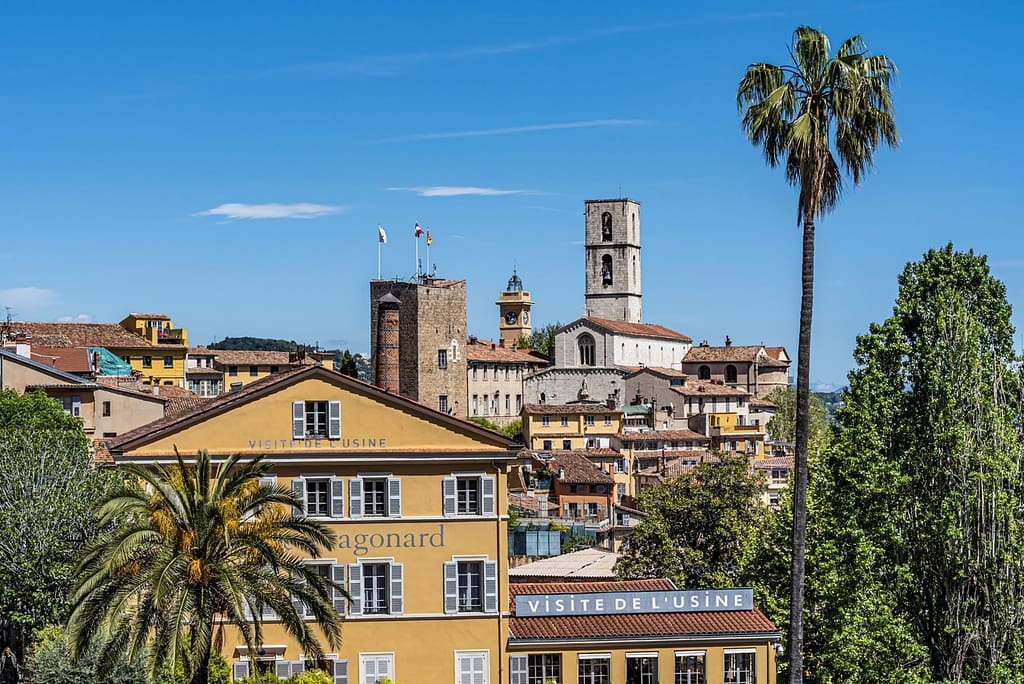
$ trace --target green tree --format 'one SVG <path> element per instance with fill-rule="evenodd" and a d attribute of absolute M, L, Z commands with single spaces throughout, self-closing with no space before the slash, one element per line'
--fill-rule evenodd
<path fill-rule="evenodd" d="M 744 545 L 764 523 L 766 510 L 762 501 L 764 482 L 760 475 L 753 472 L 746 457 L 741 455 L 722 455 L 721 462 L 700 464 L 689 473 L 641 492 L 638 505 L 648 515 L 630 534 L 628 547 L 616 565 L 616 572 L 620 578 L 669 577 L 681 588 L 716 588 L 736 586 L 738 562 L 743 553 Z"/>
<path fill-rule="evenodd" d="M 49 624 L 61 623 L 66 619 L 68 598 L 73 586 L 73 569 L 82 546 L 96 535 L 95 502 L 115 484 L 111 474 L 91 467 L 92 453 L 80 420 L 65 413 L 59 403 L 39 392 L 22 395 L 10 390 L 0 391 L 0 619 L 20 643 L 35 630 Z"/>
<path fill-rule="evenodd" d="M 928 668 L 935 680 L 990 682 L 1022 681 L 1024 650 L 1018 635 L 1024 630 L 1024 451 L 1020 430 L 1022 384 L 1004 285 L 990 275 L 985 258 L 947 247 L 929 251 L 920 262 L 908 264 L 899 279 L 899 293 L 891 317 L 858 339 L 845 407 L 837 414 L 841 430 L 836 448 L 825 463 L 836 517 L 846 521 L 847 532 L 861 537 L 872 555 L 862 571 L 878 579 L 926 651 Z"/>
<path fill-rule="evenodd" d="M 766 430 L 771 440 L 791 443 L 795 442 L 796 424 L 796 391 L 789 387 L 778 387 L 765 398 L 778 406 L 776 412 L 766 425 Z M 827 449 L 831 440 L 831 427 L 828 411 L 823 400 L 813 393 L 808 401 L 810 414 L 808 430 L 808 443 L 809 453 L 816 453 Z"/>
<path fill-rule="evenodd" d="M 262 612 L 271 608 L 308 658 L 320 657 L 323 651 L 314 630 L 297 612 L 292 599 L 300 601 L 312 612 L 329 644 L 335 648 L 340 640 L 340 619 L 332 605 L 332 592 L 343 590 L 304 562 L 304 557 L 318 557 L 321 550 L 333 548 L 333 537 L 324 524 L 291 512 L 302 504 L 288 489 L 260 484 L 272 465 L 261 457 L 242 463 L 240 454 L 229 456 L 215 468 L 207 452 L 199 451 L 192 466 L 179 454 L 175 467 L 122 465 L 128 484 L 104 499 L 98 513 L 104 532 L 86 550 L 78 568 L 78 584 L 71 600 L 72 610 L 68 624 L 73 656 L 81 658 L 95 637 L 101 642 L 97 668 L 102 676 L 126 652 L 130 658 L 142 652 L 151 637 L 148 666 L 151 675 L 181 662 L 191 684 L 207 682 L 215 619 L 222 619 L 237 626 L 251 653 L 263 642 Z"/>
<path fill-rule="evenodd" d="M 33 636 L 33 647 L 32 652 L 26 663 L 34 681 L 49 684 L 149 684 L 142 653 L 131 661 L 120 659 L 106 676 L 98 677 L 95 671 L 98 648 L 92 644 L 77 662 L 72 660 L 67 636 L 62 628 L 54 624 L 36 631 Z"/>
<path fill-rule="evenodd" d="M 802 285 L 798 346 L 796 440 L 793 488 L 793 532 L 789 642 L 790 682 L 803 682 L 803 637 L 804 561 L 807 508 L 807 461 L 810 417 L 809 398 L 810 349 L 813 302 L 815 220 L 835 208 L 841 194 L 844 168 L 856 185 L 872 165 L 875 152 L 882 143 L 896 147 L 898 141 L 889 86 L 896 69 L 892 60 L 882 55 L 870 56 L 860 35 L 846 40 L 832 56 L 827 35 L 808 27 L 796 28 L 790 49 L 792 63 L 780 66 L 766 63 L 751 63 L 738 86 L 737 105 L 743 115 L 743 128 L 752 143 L 762 148 L 765 160 L 772 167 L 785 163 L 787 181 L 798 188 L 797 224 L 803 226 Z"/>
<path fill-rule="evenodd" d="M 527 337 L 520 338 L 517 343 L 520 348 L 533 350 L 540 353 L 549 358 L 553 358 L 554 354 L 555 333 L 564 326 L 559 322 L 551 323 L 532 330 L 531 335 Z"/>

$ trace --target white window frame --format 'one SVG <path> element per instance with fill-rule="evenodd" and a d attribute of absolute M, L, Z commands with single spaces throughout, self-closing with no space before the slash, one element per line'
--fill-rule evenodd
<path fill-rule="evenodd" d="M 496 502 L 497 482 L 495 477 L 477 472 L 454 472 L 442 480 L 442 513 L 446 518 L 459 517 L 493 517 L 496 513 Z M 458 483 L 459 479 L 476 479 L 479 483 L 478 512 L 458 512 Z"/>
<path fill-rule="evenodd" d="M 576 682 L 584 684 L 590 684 L 588 681 L 580 679 L 579 669 L 582 661 L 595 660 L 601 660 L 606 661 L 608 670 L 608 683 L 614 682 L 612 675 L 612 661 L 610 652 L 603 652 L 601 653 L 581 653 L 577 654 Z"/>
<path fill-rule="evenodd" d="M 392 558 L 365 558 L 348 565 L 348 589 L 351 600 L 349 604 L 349 615 L 354 616 L 366 615 L 370 617 L 375 617 L 404 614 L 404 564 L 398 563 Z M 387 610 L 383 612 L 363 613 L 364 596 L 363 591 L 363 565 L 386 565 L 386 591 L 385 602 Z"/>
<path fill-rule="evenodd" d="M 649 651 L 647 652 L 627 652 L 625 655 L 625 666 L 624 677 L 628 677 L 629 663 L 630 659 L 650 658 L 654 660 L 655 664 L 653 670 L 655 681 L 660 684 L 660 676 L 659 678 L 661 664 L 658 651 Z M 673 664 L 674 666 L 674 657 Z"/>
<path fill-rule="evenodd" d="M 489 650 L 455 650 L 454 655 L 455 674 L 454 681 L 455 684 L 488 684 L 490 671 L 489 658 Z M 483 658 L 483 668 L 481 674 L 481 678 L 473 679 L 474 672 L 463 673 L 461 667 L 463 658 L 475 659 L 478 658 Z M 468 674 L 469 678 L 461 678 L 462 674 Z"/>
<path fill-rule="evenodd" d="M 384 519 L 401 517 L 402 497 L 402 486 L 400 478 L 394 477 L 392 473 L 359 473 L 356 477 L 349 479 L 349 517 L 355 519 Z M 385 480 L 385 510 L 384 515 L 365 515 L 364 480 Z"/>
<path fill-rule="evenodd" d="M 341 435 L 341 402 L 337 400 L 312 399 L 292 402 L 292 423 L 294 440 L 333 439 L 339 439 Z M 307 404 L 327 403 L 325 435 L 307 433 L 306 427 L 309 410 Z"/>
<path fill-rule="evenodd" d="M 453 556 L 450 561 L 444 562 L 443 581 L 443 590 L 444 610 L 445 614 L 465 614 L 474 615 L 498 613 L 498 561 L 490 560 L 485 556 Z M 460 610 L 459 596 L 460 592 L 458 567 L 460 563 L 478 563 L 481 567 L 481 610 Z"/>
<path fill-rule="evenodd" d="M 756 684 L 757 680 L 757 649 L 751 648 L 723 648 L 722 662 L 723 682 L 726 684 Z M 735 678 L 729 679 L 730 672 L 725 669 L 726 658 L 731 655 L 747 655 L 751 656 L 751 668 L 747 673 L 749 676 L 745 679 L 739 677 L 737 671 Z"/>
<path fill-rule="evenodd" d="M 375 684 L 379 679 L 388 678 L 396 682 L 395 663 L 395 652 L 384 652 L 382 653 L 360 653 L 358 657 L 359 659 L 359 680 L 360 684 Z M 373 675 L 373 679 L 368 679 L 367 664 L 372 659 L 375 663 Z M 379 672 L 376 667 L 382 661 L 387 663 L 387 672 Z"/>
<path fill-rule="evenodd" d="M 313 515 L 309 516 L 324 519 L 340 519 L 344 517 L 345 510 L 344 493 L 344 478 L 336 477 L 328 473 L 304 473 L 297 477 L 292 479 L 291 484 L 292 492 L 301 503 L 301 508 L 293 512 L 298 515 L 307 514 L 308 501 L 306 482 L 311 481 L 328 481 L 328 515 Z"/>
<path fill-rule="evenodd" d="M 678 650 L 673 653 L 673 684 L 679 681 L 679 673 L 677 669 L 678 659 L 682 657 L 693 657 L 698 656 L 703 658 L 704 670 L 700 680 L 695 682 L 684 682 L 684 684 L 707 684 L 707 663 L 708 659 L 706 650 Z"/>

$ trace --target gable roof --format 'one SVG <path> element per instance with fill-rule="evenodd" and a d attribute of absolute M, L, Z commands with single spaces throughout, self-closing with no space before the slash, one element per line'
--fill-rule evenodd
<path fill-rule="evenodd" d="M 556 415 L 585 414 L 617 414 L 623 411 L 613 408 L 608 408 L 603 402 L 591 401 L 562 404 L 525 404 L 522 412 L 529 415 Z"/>
<path fill-rule="evenodd" d="M 216 362 L 221 365 L 290 365 L 290 353 L 286 351 L 244 350 L 208 350 L 216 356 Z"/>
<path fill-rule="evenodd" d="M 753 363 L 757 361 L 758 365 L 765 367 L 788 367 L 790 363 L 771 355 L 763 345 L 738 345 L 712 346 L 701 344 L 691 348 L 683 359 L 684 364 L 691 363 L 712 362 Z M 783 349 L 778 347 L 772 349 Z"/>
<path fill-rule="evenodd" d="M 490 341 L 471 337 L 467 342 L 465 349 L 467 361 L 517 363 L 536 365 L 548 365 L 548 361 L 544 358 L 524 350 L 513 349 Z"/>
<path fill-rule="evenodd" d="M 32 336 L 32 342 L 51 347 L 62 348 L 95 346 L 102 347 L 152 349 L 157 347 L 143 338 L 128 331 L 118 324 L 112 323 L 56 323 L 34 322 L 12 322 L 11 327 L 11 334 L 26 333 Z M 171 348 L 180 347 L 177 345 L 164 345 Z"/>
<path fill-rule="evenodd" d="M 654 366 L 643 366 L 641 367 L 629 367 L 630 371 L 626 377 L 631 378 L 644 374 L 651 374 L 666 378 L 687 378 L 688 374 L 680 370 L 669 368 Z"/>
<path fill-rule="evenodd" d="M 32 345 L 29 352 L 34 359 L 65 371 L 73 373 L 88 373 L 92 371 L 88 350 L 84 348 L 57 348 Z"/>
<path fill-rule="evenodd" d="M 55 378 L 57 384 L 70 384 L 94 387 L 93 383 L 78 376 L 46 363 L 20 355 L 10 350 L 0 349 L 0 356 L 7 362 L 13 362 L 22 364 L 47 374 Z"/>
<path fill-rule="evenodd" d="M 751 394 L 745 390 L 725 384 L 720 384 L 709 381 L 701 381 L 687 380 L 683 385 L 679 386 L 674 385 L 669 387 L 670 390 L 687 397 L 693 396 L 697 397 L 706 396 L 745 397 Z"/>
<path fill-rule="evenodd" d="M 551 451 L 548 459 L 537 458 L 538 462 L 542 462 L 550 466 L 556 477 L 560 482 L 571 484 L 614 484 L 612 476 L 600 469 L 585 456 L 585 452 L 577 451 Z"/>
<path fill-rule="evenodd" d="M 109 444 L 110 451 L 116 455 L 168 436 L 178 431 L 259 399 L 283 388 L 310 378 L 321 378 L 347 389 L 370 396 L 381 402 L 394 406 L 406 412 L 444 425 L 468 436 L 485 439 L 500 448 L 510 449 L 518 445 L 500 434 L 472 422 L 452 416 L 396 394 L 387 393 L 375 386 L 322 366 L 307 365 L 264 377 L 247 385 L 241 390 L 221 395 L 180 413 L 166 416 L 115 438 Z"/>
<path fill-rule="evenodd" d="M 594 325 L 608 331 L 623 334 L 639 337 L 645 337 L 670 340 L 685 343 L 692 343 L 692 338 L 663 326 L 651 324 L 634 323 L 588 316 L 578 320 L 588 321 Z M 571 323 L 560 330 L 566 330 L 576 323 Z"/>
<path fill-rule="evenodd" d="M 710 442 L 710 437 L 688 429 L 666 429 L 662 430 L 647 430 L 635 432 L 624 432 L 617 436 L 626 444 L 636 442 L 641 442 L 655 440 L 663 441 L 668 440 L 681 441 L 679 440 Z"/>
<path fill-rule="evenodd" d="M 514 581 L 537 581 L 541 578 L 550 578 L 569 579 L 574 581 L 591 580 L 611 580 L 615 578 L 614 566 L 620 555 L 616 553 L 596 547 L 592 547 L 577 551 L 531 562 L 509 569 L 509 578 Z"/>

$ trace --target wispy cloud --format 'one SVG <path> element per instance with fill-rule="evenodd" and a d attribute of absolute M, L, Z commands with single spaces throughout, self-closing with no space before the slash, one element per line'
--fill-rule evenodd
<path fill-rule="evenodd" d="M 63 323 L 88 323 L 94 320 L 91 314 L 79 314 L 71 316 L 61 316 L 56 319 L 56 322 Z"/>
<path fill-rule="evenodd" d="M 268 204 L 257 204 L 225 203 L 211 209 L 194 213 L 195 216 L 219 216 L 231 219 L 312 219 L 345 211 L 346 207 L 309 203 L 281 204 L 274 203 Z"/>
<path fill-rule="evenodd" d="M 54 290 L 32 286 L 0 289 L 0 306 L 10 308 L 13 315 L 21 316 L 31 314 L 54 303 L 58 297 L 58 293 Z"/>
<path fill-rule="evenodd" d="M 394 187 L 386 188 L 390 191 L 411 192 L 423 197 L 484 196 L 498 196 L 522 194 L 541 194 L 535 191 L 527 190 L 515 190 L 470 186 L 430 186 L 426 187 Z"/>
<path fill-rule="evenodd" d="M 494 136 L 557 130 L 608 127 L 634 127 L 655 125 L 658 121 L 642 119 L 598 119 L 581 121 L 548 123 L 510 127 L 415 134 L 366 141 L 370 144 L 378 144 L 430 140 Z"/>

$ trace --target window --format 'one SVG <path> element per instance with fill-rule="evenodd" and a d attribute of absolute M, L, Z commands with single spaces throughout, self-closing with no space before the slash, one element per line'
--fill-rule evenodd
<path fill-rule="evenodd" d="M 455 651 L 455 662 L 456 684 L 488 684 L 488 651 Z"/>
<path fill-rule="evenodd" d="M 308 563 L 307 567 L 321 577 L 330 580 L 337 574 L 331 571 L 335 568 L 340 568 L 342 579 L 344 575 L 344 565 L 333 565 L 329 563 Z M 293 597 L 293 603 L 299 615 L 306 617 L 313 617 L 314 615 L 310 607 Z M 344 606 L 338 615 L 344 615 Z M 335 589 L 335 594 L 339 593 Z"/>
<path fill-rule="evenodd" d="M 545 415 L 546 416 L 542 416 L 541 422 L 543 427 L 549 427 L 550 425 L 550 417 Z"/>
<path fill-rule="evenodd" d="M 471 401 L 472 409 L 472 415 L 478 415 L 478 395 L 474 394 Z"/>
<path fill-rule="evenodd" d="M 625 499 L 626 495 L 626 483 L 616 483 L 616 500 L 620 502 Z"/>
<path fill-rule="evenodd" d="M 259 366 L 255 365 L 251 365 L 249 368 L 249 376 L 252 377 L 257 377 L 259 372 Z"/>
<path fill-rule="evenodd" d="M 349 580 L 348 587 L 351 602 L 349 607 L 351 615 L 401 615 L 404 609 L 403 564 L 390 561 L 381 561 L 373 560 L 348 565 Z"/>
<path fill-rule="evenodd" d="M 483 366 L 482 369 L 482 380 L 485 381 L 488 379 L 487 370 L 487 366 Z"/>
<path fill-rule="evenodd" d="M 584 333 L 577 338 L 577 344 L 579 356 L 579 364 L 583 366 L 595 366 L 595 361 L 594 338 L 588 333 Z"/>
<path fill-rule="evenodd" d="M 657 653 L 631 654 L 626 653 L 626 681 L 632 684 L 657 684 L 658 680 L 658 660 Z"/>
<path fill-rule="evenodd" d="M 568 417 L 566 416 L 561 416 L 560 421 L 560 426 L 563 427 L 568 427 Z"/>
<path fill-rule="evenodd" d="M 613 284 L 613 274 L 612 257 L 607 254 L 602 257 L 601 275 L 602 277 L 602 285 L 608 286 Z"/>
<path fill-rule="evenodd" d="M 521 413 L 522 407 L 522 395 L 517 393 L 516 398 L 516 414 L 517 414 Z"/>
<path fill-rule="evenodd" d="M 619 473 L 624 473 L 627 471 L 626 466 L 626 462 L 624 458 L 616 458 L 614 461 L 614 472 Z"/>
<path fill-rule="evenodd" d="M 511 663 L 511 669 L 512 682 L 520 681 L 524 684 L 544 684 L 549 678 L 561 682 L 561 654 L 531 654 L 527 656 L 518 656 L 524 660 L 526 676 L 519 680 L 515 679 L 517 668 L 517 663 Z"/>
<path fill-rule="evenodd" d="M 168 355 L 163 357 L 163 366 L 165 369 L 169 368 L 173 368 L 173 357 Z"/>
<path fill-rule="evenodd" d="M 612 215 L 608 212 L 604 212 L 602 215 L 602 241 L 612 241 Z"/>
<path fill-rule="evenodd" d="M 292 480 L 291 484 L 293 495 L 300 501 L 304 502 L 305 514 L 312 517 L 323 517 L 342 518 L 344 511 L 344 479 L 326 476 L 302 476 Z"/>
<path fill-rule="evenodd" d="M 480 560 L 458 560 L 444 563 L 444 612 L 449 614 L 471 612 L 497 613 L 498 609 L 497 592 L 497 562 Z"/>
<path fill-rule="evenodd" d="M 727 365 L 725 369 L 725 383 L 737 383 L 737 368 L 733 365 Z"/>
<path fill-rule="evenodd" d="M 604 424 L 604 426 L 609 427 L 612 425 L 612 419 L 610 415 L 606 415 L 603 420 Z"/>
<path fill-rule="evenodd" d="M 511 410 L 511 395 L 507 394 L 505 394 L 505 411 L 507 415 Z"/>
<path fill-rule="evenodd" d="M 585 418 L 585 422 L 586 426 L 591 427 L 595 425 L 595 417 L 592 415 L 587 415 Z"/>
<path fill-rule="evenodd" d="M 107 417 L 111 416 L 111 401 L 102 401 L 102 416 Z"/>
<path fill-rule="evenodd" d="M 341 430 L 340 401 L 295 401 L 293 405 L 293 439 L 324 438 L 339 439 Z"/>
<path fill-rule="evenodd" d="M 578 684 L 611 684 L 610 671 L 610 654 L 580 654 L 578 657 L 578 669 L 577 680 Z"/>
<path fill-rule="evenodd" d="M 230 365 L 228 368 L 228 374 L 230 377 L 234 377 L 238 375 L 238 366 L 234 365 Z"/>
<path fill-rule="evenodd" d="M 706 684 L 705 657 L 705 652 L 676 652 L 675 657 L 675 671 L 674 684 Z"/>
<path fill-rule="evenodd" d="M 360 684 L 376 684 L 377 681 L 384 679 L 395 680 L 394 667 L 394 653 L 387 654 L 359 654 L 359 680 Z"/>
<path fill-rule="evenodd" d="M 755 651 L 731 652 L 727 650 L 724 655 L 724 684 L 754 684 L 755 680 Z"/>
<path fill-rule="evenodd" d="M 439 349 L 437 353 L 437 363 L 439 369 L 447 369 L 447 349 Z"/>
<path fill-rule="evenodd" d="M 445 477 L 442 483 L 443 503 L 443 512 L 446 517 L 460 516 L 495 515 L 495 478 L 491 476 L 471 475 Z"/>
<path fill-rule="evenodd" d="M 275 374 L 279 372 L 279 367 L 276 365 L 272 365 L 269 367 L 269 371 L 271 374 Z"/>
<path fill-rule="evenodd" d="M 81 399 L 79 395 L 73 395 L 75 396 L 64 397 L 60 397 L 59 400 L 61 402 L 64 412 L 74 417 L 81 417 Z"/>
<path fill-rule="evenodd" d="M 563 439 L 562 444 L 562 448 L 565 450 L 571 450 L 572 448 L 572 444 L 570 439 Z"/>
<path fill-rule="evenodd" d="M 438 410 L 443 413 L 449 413 L 448 400 L 448 395 L 439 395 L 438 400 Z"/>
<path fill-rule="evenodd" d="M 477 380 L 477 368 L 475 365 L 472 369 L 472 380 Z"/>
<path fill-rule="evenodd" d="M 504 378 L 507 382 L 509 379 L 509 369 L 506 365 L 506 367 L 504 367 Z"/>
<path fill-rule="evenodd" d="M 388 614 L 388 587 L 389 575 L 387 563 L 367 563 L 361 565 L 362 573 L 362 614 Z"/>
<path fill-rule="evenodd" d="M 550 440 L 543 440 L 543 450 L 550 451 L 552 447 L 552 441 Z"/>
<path fill-rule="evenodd" d="M 698 380 L 711 380 L 711 372 L 710 367 L 706 365 L 701 365 L 698 370 Z"/>
<path fill-rule="evenodd" d="M 349 485 L 349 504 L 350 517 L 354 518 L 371 517 L 401 517 L 401 479 L 385 475 L 378 476 L 363 476 L 351 479 Z"/>
<path fill-rule="evenodd" d="M 145 354 L 142 358 L 142 368 L 152 368 L 152 357 Z"/>

